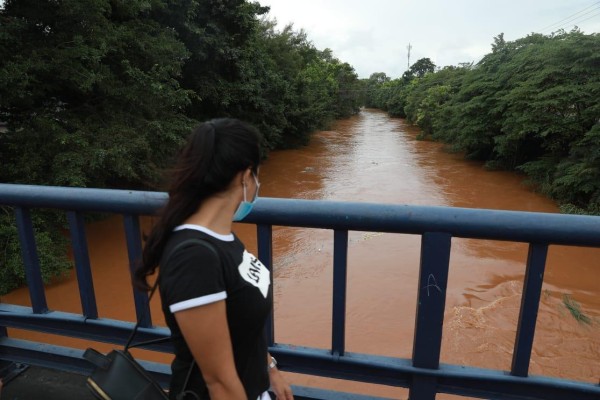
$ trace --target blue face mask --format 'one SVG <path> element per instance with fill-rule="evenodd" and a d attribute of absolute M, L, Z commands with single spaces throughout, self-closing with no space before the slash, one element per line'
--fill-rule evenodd
<path fill-rule="evenodd" d="M 250 213 L 257 198 L 260 185 L 257 178 L 253 172 L 253 176 L 256 183 L 256 191 L 253 199 L 251 202 L 247 201 L 246 185 L 243 186 L 243 190 L 244 200 L 241 202 L 233 216 L 233 221 L 241 221 Z"/>

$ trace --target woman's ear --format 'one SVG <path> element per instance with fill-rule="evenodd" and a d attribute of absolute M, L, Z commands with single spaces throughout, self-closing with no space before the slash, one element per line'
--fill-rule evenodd
<path fill-rule="evenodd" d="M 244 182 L 247 182 L 245 175 L 246 174 L 246 170 L 242 170 L 244 171 L 238 171 L 230 183 L 229 186 L 230 189 L 234 189 L 240 188 L 243 186 Z"/>
<path fill-rule="evenodd" d="M 250 184 L 250 179 L 253 179 L 252 174 L 252 170 L 250 167 L 243 171 L 242 176 L 242 185 L 246 185 Z"/>

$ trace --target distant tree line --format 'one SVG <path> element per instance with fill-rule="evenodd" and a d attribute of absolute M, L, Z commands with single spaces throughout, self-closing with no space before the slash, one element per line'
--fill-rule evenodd
<path fill-rule="evenodd" d="M 563 211 L 570 212 L 600 214 L 600 34 L 585 34 L 576 29 L 570 32 L 561 31 L 550 35 L 533 34 L 511 42 L 505 41 L 502 34 L 494 38 L 491 52 L 478 63 L 447 67 L 437 70 L 429 59 L 418 60 L 403 77 L 393 80 L 382 73 L 373 74 L 366 82 L 366 105 L 383 109 L 393 116 L 404 117 L 421 128 L 423 135 L 447 143 L 452 150 L 464 153 L 467 158 L 485 161 L 487 167 L 519 171 L 525 174 L 531 184 L 560 203 Z"/>
<path fill-rule="evenodd" d="M 361 84 L 352 66 L 335 58 L 330 51 L 315 49 L 304 33 L 288 26 L 279 32 L 274 21 L 266 19 L 267 8 L 256 2 L 241 0 L 61 0 L 7 0 L 0 7 L 0 121 L 6 124 L 0 128 L 0 182 L 87 187 L 132 188 L 159 188 L 161 171 L 197 121 L 230 115 L 251 122 L 264 134 L 263 151 L 307 144 L 310 133 L 337 118 L 357 113 L 361 102 L 357 88 Z M 54 214 L 35 214 L 35 222 L 45 280 L 63 273 L 68 267 L 58 228 L 65 223 Z M 25 283 L 11 209 L 2 209 L 0 213 L 0 294 Z"/>

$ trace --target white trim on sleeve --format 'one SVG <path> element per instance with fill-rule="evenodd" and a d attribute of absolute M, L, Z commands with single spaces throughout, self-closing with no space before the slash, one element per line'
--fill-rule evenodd
<path fill-rule="evenodd" d="M 226 299 L 227 295 L 226 290 L 221 292 L 215 293 L 191 299 L 176 303 L 169 306 L 170 312 L 174 313 L 192 308 L 209 304 Z"/>

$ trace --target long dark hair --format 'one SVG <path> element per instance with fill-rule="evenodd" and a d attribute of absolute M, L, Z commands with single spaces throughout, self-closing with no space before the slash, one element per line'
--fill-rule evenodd
<path fill-rule="evenodd" d="M 260 135 L 254 127 L 237 119 L 223 118 L 202 123 L 193 130 L 186 145 L 179 154 L 176 165 L 172 172 L 170 185 L 168 191 L 169 197 L 166 204 L 159 213 L 159 218 L 146 239 L 142 260 L 133 277 L 134 285 L 143 290 L 149 290 L 147 277 L 153 274 L 158 266 L 165 246 L 173 229 L 194 213 L 205 199 L 226 189 L 237 173 L 250 167 L 256 174 L 260 161 Z"/>

